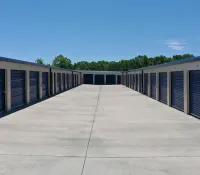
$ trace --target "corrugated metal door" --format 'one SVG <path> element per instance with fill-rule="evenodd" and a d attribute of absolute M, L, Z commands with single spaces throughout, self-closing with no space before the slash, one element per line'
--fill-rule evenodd
<path fill-rule="evenodd" d="M 139 74 L 140 78 L 140 93 L 143 93 L 143 78 L 142 74 Z"/>
<path fill-rule="evenodd" d="M 134 87 L 133 86 L 133 81 L 132 74 L 130 74 L 130 88 Z"/>
<path fill-rule="evenodd" d="M 56 80 L 56 75 L 58 74 L 54 73 L 54 91 L 55 95 L 57 92 L 56 85 L 57 85 Z"/>
<path fill-rule="evenodd" d="M 11 70 L 11 107 L 12 109 L 23 105 L 25 104 L 25 71 L 17 70 Z"/>
<path fill-rule="evenodd" d="M 159 73 L 159 101 L 164 103 L 167 104 L 167 72 L 163 72 Z"/>
<path fill-rule="evenodd" d="M 0 113 L 4 112 L 5 110 L 5 70 L 4 69 L 0 69 Z"/>
<path fill-rule="evenodd" d="M 135 75 L 133 74 L 132 74 L 132 89 L 134 89 L 135 80 L 134 82 Z"/>
<path fill-rule="evenodd" d="M 128 88 L 128 74 L 126 72 L 126 85 Z"/>
<path fill-rule="evenodd" d="M 199 118 L 200 118 L 200 70 L 193 70 L 195 71 L 190 71 L 189 76 L 190 80 L 189 85 L 190 86 L 189 89 L 190 92 L 189 93 L 190 98 L 189 101 L 190 105 L 189 110 L 190 108 L 190 114 L 191 114 Z"/>
<path fill-rule="evenodd" d="M 138 91 L 138 74 L 136 74 L 136 91 Z"/>
<path fill-rule="evenodd" d="M 151 73 L 151 98 L 156 99 L 156 73 Z"/>
<path fill-rule="evenodd" d="M 65 82 L 65 73 L 63 73 L 62 76 L 63 89 L 63 91 L 66 89 L 65 86 L 66 88 L 65 84 L 66 80 Z"/>
<path fill-rule="evenodd" d="M 67 78 L 67 89 L 69 89 L 69 74 L 68 73 L 66 74 Z"/>
<path fill-rule="evenodd" d="M 147 95 L 148 97 L 148 73 L 144 73 L 144 95 Z"/>
<path fill-rule="evenodd" d="M 48 97 L 48 72 L 42 72 L 42 98 Z"/>
<path fill-rule="evenodd" d="M 57 73 L 57 93 L 61 92 L 61 73 Z"/>
<path fill-rule="evenodd" d="M 77 74 L 75 74 L 75 88 L 77 85 Z"/>
<path fill-rule="evenodd" d="M 30 93 L 30 102 L 33 102 L 38 100 L 39 98 L 39 72 L 34 71 L 30 71 L 29 75 L 29 79 Z"/>
<path fill-rule="evenodd" d="M 171 75 L 171 106 L 182 111 L 184 110 L 184 75 L 183 71 L 179 71 L 175 72 L 172 72 Z"/>

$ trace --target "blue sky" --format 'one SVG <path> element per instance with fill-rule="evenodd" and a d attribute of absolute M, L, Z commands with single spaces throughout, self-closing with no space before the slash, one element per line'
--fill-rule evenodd
<path fill-rule="evenodd" d="M 170 56 L 175 54 L 192 53 L 196 55 L 200 55 L 200 14 L 199 10 L 200 0 L 169 0 L 165 1 L 159 0 L 102 0 L 31 0 L 5 0 L 0 2 L 0 56 L 30 61 L 34 61 L 36 58 L 40 57 L 44 59 L 46 63 L 51 63 L 54 57 L 60 53 L 70 58 L 72 62 L 83 61 L 113 60 L 117 61 L 121 59 L 129 59 L 139 55 L 145 55 L 152 56 L 163 55 Z"/>

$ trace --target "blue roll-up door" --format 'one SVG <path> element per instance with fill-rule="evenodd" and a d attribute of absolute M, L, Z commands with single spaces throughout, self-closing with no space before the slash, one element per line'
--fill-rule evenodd
<path fill-rule="evenodd" d="M 48 97 L 48 72 L 42 72 L 42 98 Z"/>
<path fill-rule="evenodd" d="M 156 99 L 156 73 L 151 73 L 151 98 Z"/>
<path fill-rule="evenodd" d="M 67 75 L 67 89 L 69 89 L 69 74 L 67 73 L 66 77 Z"/>
<path fill-rule="evenodd" d="M 11 70 L 11 107 L 12 109 L 18 107 L 19 107 L 25 104 L 25 96 L 26 98 L 25 91 L 25 71 L 17 70 Z"/>
<path fill-rule="evenodd" d="M 33 102 L 38 100 L 39 98 L 39 72 L 34 71 L 30 71 L 29 75 L 29 79 L 30 93 L 30 102 Z"/>
<path fill-rule="evenodd" d="M 184 110 L 184 75 L 183 71 L 179 71 L 175 72 L 172 72 L 171 75 L 171 106 L 182 111 Z"/>
<path fill-rule="evenodd" d="M 143 78 L 142 74 L 139 74 L 140 80 L 140 93 L 143 93 Z"/>
<path fill-rule="evenodd" d="M 126 85 L 128 88 L 128 74 L 126 74 Z"/>
<path fill-rule="evenodd" d="M 144 95 L 147 95 L 148 97 L 148 73 L 144 73 Z"/>
<path fill-rule="evenodd" d="M 63 92 L 66 88 L 65 87 L 65 73 L 63 73 L 62 76 L 63 89 Z"/>
<path fill-rule="evenodd" d="M 0 114 L 4 112 L 5 110 L 5 70 L 4 69 L 0 69 Z"/>
<path fill-rule="evenodd" d="M 76 85 L 77 77 L 75 73 L 75 81 L 74 84 L 76 88 Z"/>
<path fill-rule="evenodd" d="M 164 103 L 167 104 L 167 74 L 166 72 L 162 72 L 160 73 L 159 74 L 159 101 Z"/>
<path fill-rule="evenodd" d="M 138 74 L 136 74 L 136 91 L 138 91 Z"/>
<path fill-rule="evenodd" d="M 190 79 L 189 84 L 189 98 L 190 96 L 189 102 L 190 106 L 189 107 L 190 114 L 191 114 L 199 118 L 200 118 L 200 70 L 193 70 L 195 71 L 190 71 L 189 76 Z"/>
<path fill-rule="evenodd" d="M 61 92 L 61 73 L 57 73 L 57 93 Z"/>
<path fill-rule="evenodd" d="M 56 77 L 56 73 L 54 73 L 54 94 L 58 93 L 57 92 L 57 90 L 56 87 L 57 87 L 56 84 L 57 86 Z"/>

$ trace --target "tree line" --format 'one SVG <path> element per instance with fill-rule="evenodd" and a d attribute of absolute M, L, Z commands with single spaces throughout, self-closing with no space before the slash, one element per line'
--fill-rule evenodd
<path fill-rule="evenodd" d="M 187 58 L 194 57 L 194 55 L 192 54 L 185 54 L 181 55 L 175 55 L 171 57 L 167 57 L 162 55 L 153 57 L 149 57 L 145 55 L 140 55 L 136 57 L 129 60 L 125 60 L 123 59 L 117 62 L 118 61 L 105 61 L 103 60 L 95 62 L 96 61 L 89 62 L 85 61 L 81 61 L 73 64 L 72 63 L 70 59 L 62 55 L 60 55 L 56 56 L 52 62 L 52 64 L 48 64 L 44 63 L 43 59 L 41 58 L 36 59 L 36 63 L 45 65 L 49 66 L 78 70 L 87 70 L 106 71 L 125 71 L 138 68 L 156 65 L 173 61 L 180 60 Z"/>

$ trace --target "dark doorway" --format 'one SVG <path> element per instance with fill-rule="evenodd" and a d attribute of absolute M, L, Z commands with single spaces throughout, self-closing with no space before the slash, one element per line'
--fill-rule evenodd
<path fill-rule="evenodd" d="M 106 84 L 109 85 L 116 84 L 115 79 L 115 75 L 106 75 Z"/>
<path fill-rule="evenodd" d="M 84 84 L 93 84 L 93 74 L 84 74 L 84 80 L 83 78 Z"/>
<path fill-rule="evenodd" d="M 104 85 L 104 75 L 95 75 L 95 84 L 98 85 Z"/>
<path fill-rule="evenodd" d="M 121 75 L 117 75 L 117 84 L 121 84 Z"/>

